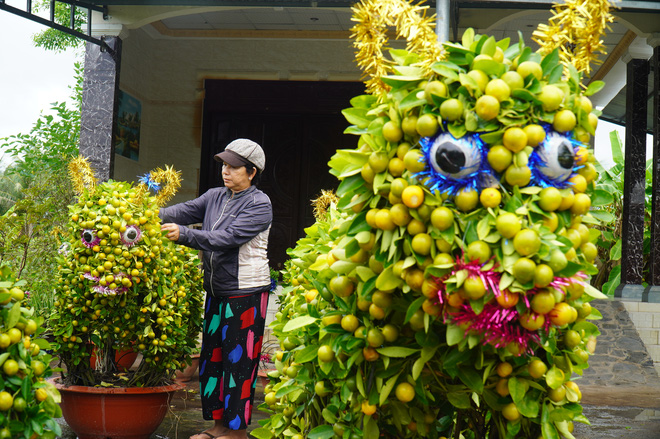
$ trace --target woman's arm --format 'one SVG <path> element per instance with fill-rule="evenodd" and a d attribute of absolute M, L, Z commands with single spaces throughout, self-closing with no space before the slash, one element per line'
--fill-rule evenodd
<path fill-rule="evenodd" d="M 197 198 L 165 208 L 161 208 L 159 211 L 159 215 L 163 223 L 190 224 L 194 224 L 203 222 L 204 217 L 212 190 L 209 190 Z"/>
<path fill-rule="evenodd" d="M 205 251 L 220 251 L 225 249 L 238 247 L 247 242 L 269 227 L 272 222 L 272 210 L 270 202 L 267 200 L 256 200 L 250 203 L 242 210 L 237 215 L 234 221 L 228 226 L 222 229 L 207 231 L 209 230 L 197 230 L 184 227 L 179 227 L 179 232 L 178 243 L 184 245 L 197 249 Z"/>

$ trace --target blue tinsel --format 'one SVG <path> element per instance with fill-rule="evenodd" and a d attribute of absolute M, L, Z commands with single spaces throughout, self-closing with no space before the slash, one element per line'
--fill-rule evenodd
<path fill-rule="evenodd" d="M 149 173 L 144 175 L 139 178 L 140 183 L 141 183 L 147 186 L 149 190 L 153 190 L 154 192 L 158 192 L 160 189 L 160 183 L 157 182 L 151 179 L 151 174 Z"/>

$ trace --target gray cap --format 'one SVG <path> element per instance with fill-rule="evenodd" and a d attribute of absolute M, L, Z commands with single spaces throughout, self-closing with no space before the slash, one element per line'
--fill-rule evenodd
<path fill-rule="evenodd" d="M 258 170 L 263 172 L 265 165 L 265 155 L 263 150 L 259 144 L 251 140 L 241 138 L 233 141 L 228 144 L 223 152 L 219 153 L 214 156 L 215 161 L 225 162 L 233 166 L 243 166 L 247 164 L 253 164 Z"/>

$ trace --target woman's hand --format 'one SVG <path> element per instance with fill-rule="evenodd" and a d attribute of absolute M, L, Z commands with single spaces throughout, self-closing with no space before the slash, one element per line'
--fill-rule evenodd
<path fill-rule="evenodd" d="M 161 225 L 161 231 L 165 231 L 167 232 L 166 237 L 170 240 L 175 242 L 178 241 L 179 237 L 179 227 L 177 224 L 171 223 L 165 223 Z"/>

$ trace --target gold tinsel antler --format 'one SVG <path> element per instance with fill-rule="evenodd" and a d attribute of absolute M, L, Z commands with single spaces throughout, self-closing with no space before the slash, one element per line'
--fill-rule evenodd
<path fill-rule="evenodd" d="M 358 22 L 353 28 L 351 37 L 355 39 L 354 44 L 357 50 L 356 57 L 359 66 L 363 71 L 363 78 L 368 78 L 365 82 L 368 92 L 381 97 L 385 95 L 389 88 L 382 82 L 381 77 L 391 72 L 391 62 L 384 57 L 382 50 L 386 45 L 388 40 L 387 34 L 388 26 L 396 26 L 397 32 L 397 37 L 407 40 L 407 50 L 420 56 L 420 66 L 426 75 L 431 73 L 431 65 L 444 57 L 434 30 L 435 16 L 426 17 L 425 13 L 428 6 L 414 5 L 405 0 L 364 0 L 352 8 L 353 12 L 353 21 Z"/>
<path fill-rule="evenodd" d="M 79 195 L 82 195 L 87 190 L 91 192 L 94 192 L 97 182 L 90 164 L 86 158 L 82 156 L 79 156 L 70 161 L 68 166 L 70 178 L 71 179 L 74 191 Z"/>
<path fill-rule="evenodd" d="M 533 34 L 533 40 L 540 45 L 539 53 L 546 55 L 558 47 L 561 62 L 566 66 L 571 64 L 580 72 L 591 74 L 591 63 L 601 64 L 598 55 L 606 52 L 601 38 L 605 31 L 610 29 L 608 23 L 612 22 L 614 18 L 610 11 L 613 5 L 607 0 L 567 0 L 561 4 L 554 4 L 552 11 L 553 17 L 549 20 L 549 24 L 540 24 Z"/>
<path fill-rule="evenodd" d="M 181 185 L 181 175 L 179 171 L 175 171 L 173 167 L 169 166 L 164 169 L 158 168 L 145 175 L 140 178 L 140 182 L 138 186 L 139 193 L 138 197 L 142 196 L 150 190 L 154 191 L 157 205 L 163 206 L 174 196 Z"/>
<path fill-rule="evenodd" d="M 333 203 L 336 204 L 339 200 L 336 194 L 331 190 L 322 190 L 321 194 L 317 199 L 311 200 L 314 208 L 313 213 L 317 221 L 323 221 L 327 219 L 326 216 L 329 208 Z"/>

